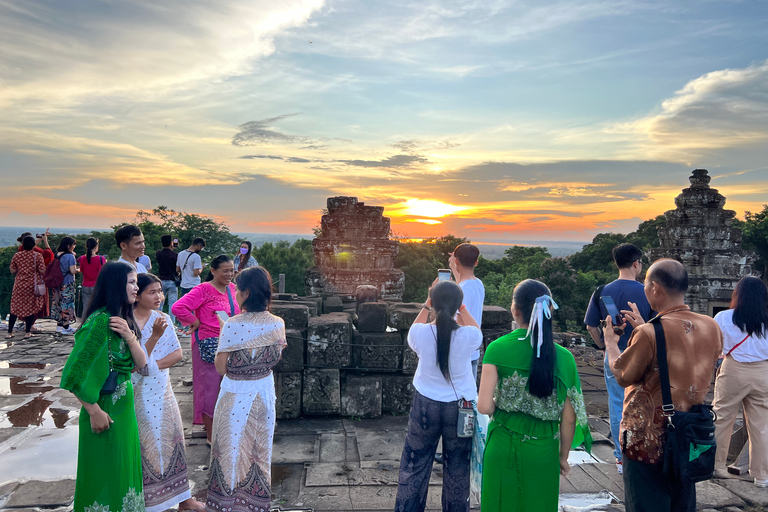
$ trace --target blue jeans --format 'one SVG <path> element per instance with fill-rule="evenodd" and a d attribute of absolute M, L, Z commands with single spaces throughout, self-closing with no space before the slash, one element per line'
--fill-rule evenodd
<path fill-rule="evenodd" d="M 172 325 L 175 325 L 175 318 L 172 312 L 171 313 L 171 308 L 178 299 L 178 290 L 176 286 L 175 281 L 171 280 L 161 280 L 162 287 L 162 291 L 168 303 L 168 313 L 170 317 Z M 162 304 L 161 307 L 162 310 Z"/>
<path fill-rule="evenodd" d="M 607 355 L 604 360 L 604 371 L 606 386 L 609 398 L 609 412 L 611 433 L 614 446 L 614 455 L 618 461 L 622 461 L 622 456 L 620 438 L 620 425 L 622 417 L 624 394 L 624 389 L 617 382 L 609 366 Z"/>

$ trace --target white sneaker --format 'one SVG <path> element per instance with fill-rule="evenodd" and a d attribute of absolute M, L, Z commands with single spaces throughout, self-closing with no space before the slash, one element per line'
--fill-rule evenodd
<path fill-rule="evenodd" d="M 56 331 L 58 333 L 62 333 L 63 329 L 63 327 L 61 326 L 57 326 Z"/>
<path fill-rule="evenodd" d="M 72 335 L 77 331 L 71 327 L 69 327 L 65 329 L 60 330 L 61 334 L 70 335 Z"/>
<path fill-rule="evenodd" d="M 719 468 L 715 468 L 714 473 L 714 477 L 720 479 L 726 479 L 731 478 L 731 476 L 726 469 Z"/>
<path fill-rule="evenodd" d="M 754 484 L 756 487 L 763 488 L 768 488 L 768 479 L 762 480 L 755 478 L 754 480 Z"/>
<path fill-rule="evenodd" d="M 619 475 L 622 475 L 623 473 L 623 463 L 621 460 L 617 460 L 616 463 L 617 471 Z"/>

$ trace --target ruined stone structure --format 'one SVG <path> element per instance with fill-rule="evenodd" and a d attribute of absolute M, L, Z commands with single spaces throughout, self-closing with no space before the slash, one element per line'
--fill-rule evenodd
<path fill-rule="evenodd" d="M 359 285 L 373 285 L 378 289 L 379 297 L 385 300 L 401 300 L 404 290 L 404 273 L 393 266 L 398 250 L 397 241 L 389 239 L 390 219 L 383 216 L 384 207 L 367 206 L 355 197 L 338 196 L 327 199 L 328 214 L 322 216 L 321 225 L 322 234 L 313 240 L 313 244 L 316 266 L 306 271 L 305 282 L 307 295 L 334 295 L 353 298 Z"/>
<path fill-rule="evenodd" d="M 689 289 L 685 300 L 694 312 L 713 315 L 729 306 L 732 291 L 740 278 L 746 275 L 754 275 L 751 266 L 755 255 L 741 249 L 742 231 L 732 225 L 736 212 L 723 209 L 726 198 L 708 185 L 711 179 L 706 169 L 695 169 L 689 179 L 692 185 L 675 198 L 676 209 L 665 212 L 667 225 L 658 229 L 660 247 L 651 250 L 650 259 L 667 258 L 676 259 L 684 264 L 689 274 Z"/>
<path fill-rule="evenodd" d="M 419 360 L 407 344 L 408 330 L 421 309 L 421 304 L 384 302 L 379 300 L 368 286 L 360 286 L 356 304 L 349 309 L 338 312 L 332 303 L 331 310 L 326 309 L 328 302 L 319 297 L 296 297 L 286 293 L 272 303 L 272 313 L 284 319 L 288 345 L 274 371 L 277 400 L 277 418 L 294 419 L 304 416 L 338 415 L 351 417 L 374 418 L 384 415 L 408 414 L 414 389 L 411 382 Z M 483 312 L 483 348 L 492 341 L 511 330 L 512 315 L 508 309 L 485 305 Z"/>

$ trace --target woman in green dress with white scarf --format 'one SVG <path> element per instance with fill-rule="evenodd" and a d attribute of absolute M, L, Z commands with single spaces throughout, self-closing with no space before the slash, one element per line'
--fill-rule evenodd
<path fill-rule="evenodd" d="M 515 287 L 511 309 L 514 318 L 520 328 L 492 342 L 484 354 L 477 411 L 493 416 L 489 426 L 483 464 L 481 508 L 482 512 L 556 512 L 558 504 L 560 474 L 567 475 L 569 471 L 568 454 L 570 450 L 583 444 L 588 451 L 591 447 L 591 438 L 575 360 L 569 351 L 553 342 L 551 314 L 557 307 L 547 286 L 536 280 L 525 280 Z"/>
<path fill-rule="evenodd" d="M 125 263 L 113 262 L 105 265 L 99 275 L 85 321 L 75 335 L 75 344 L 62 373 L 61 387 L 73 392 L 83 405 L 79 420 L 79 442 L 74 512 L 141 512 L 145 510 L 143 495 L 139 437 L 130 374 L 137 368 L 146 369 L 146 356 L 139 341 L 140 332 L 133 316 L 133 307 L 138 291 L 136 270 Z"/>

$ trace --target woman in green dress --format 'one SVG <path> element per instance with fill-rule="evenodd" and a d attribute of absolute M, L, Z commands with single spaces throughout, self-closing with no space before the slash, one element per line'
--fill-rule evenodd
<path fill-rule="evenodd" d="M 133 307 L 138 291 L 136 270 L 126 263 L 113 262 L 105 265 L 99 275 L 85 321 L 75 335 L 75 344 L 63 370 L 61 387 L 73 392 L 83 405 L 80 413 L 78 461 L 74 508 L 74 512 L 144 512 L 139 438 L 130 373 L 137 368 L 146 369 L 146 357 L 139 340 L 140 332 L 133 315 Z M 111 370 L 116 372 L 116 379 L 110 377 Z"/>
<path fill-rule="evenodd" d="M 558 508 L 560 474 L 567 475 L 569 471 L 568 454 L 571 448 L 583 445 L 590 451 L 591 438 L 575 360 L 569 351 L 553 342 L 551 314 L 557 307 L 547 286 L 536 280 L 524 280 L 514 289 L 511 310 L 519 329 L 492 342 L 485 352 L 477 407 L 479 412 L 491 415 L 484 455 L 481 506 L 482 512 L 555 512 Z"/>

